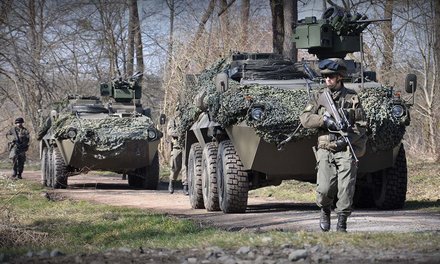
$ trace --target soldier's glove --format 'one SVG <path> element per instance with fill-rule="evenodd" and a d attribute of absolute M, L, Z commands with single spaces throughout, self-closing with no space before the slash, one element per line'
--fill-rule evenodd
<path fill-rule="evenodd" d="M 339 130 L 338 126 L 334 118 L 332 117 L 326 112 L 323 117 L 324 126 L 328 129 L 328 130 L 335 131 Z"/>
<path fill-rule="evenodd" d="M 346 150 L 347 145 L 348 145 L 346 141 L 342 138 L 339 139 L 333 142 L 329 145 L 330 150 L 334 152 L 337 152 Z"/>

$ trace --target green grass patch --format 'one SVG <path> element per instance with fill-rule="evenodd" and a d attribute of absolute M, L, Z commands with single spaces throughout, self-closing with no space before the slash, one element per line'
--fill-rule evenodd
<path fill-rule="evenodd" d="M 287 180 L 282 182 L 280 186 L 271 186 L 262 188 L 255 190 L 250 191 L 249 195 L 253 197 L 273 197 L 277 199 L 287 200 L 291 200 L 305 202 L 315 202 L 315 188 L 316 190 L 315 184 L 305 182 L 301 182 L 293 180 Z"/>

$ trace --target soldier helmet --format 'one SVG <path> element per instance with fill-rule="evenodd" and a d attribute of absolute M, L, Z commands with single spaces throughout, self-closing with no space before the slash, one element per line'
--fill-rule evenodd
<path fill-rule="evenodd" d="M 337 58 L 329 58 L 331 59 L 326 59 L 319 62 L 319 68 L 322 76 L 332 74 L 338 74 L 342 76 L 346 76 L 347 67 L 343 59 Z"/>
<path fill-rule="evenodd" d="M 15 124 L 22 123 L 24 123 L 24 119 L 21 117 L 15 119 Z"/>

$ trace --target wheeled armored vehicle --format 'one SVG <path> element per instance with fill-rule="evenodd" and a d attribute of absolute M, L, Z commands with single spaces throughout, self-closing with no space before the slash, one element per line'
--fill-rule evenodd
<path fill-rule="evenodd" d="M 284 180 L 316 182 L 316 161 L 312 147 L 317 143 L 317 131 L 301 127 L 299 117 L 306 105 L 310 91 L 322 87 L 322 79 L 317 69 L 318 61 L 291 62 L 275 54 L 259 54 L 237 53 L 228 58 L 224 58 L 200 74 L 185 93 L 188 98 L 182 112 L 181 136 L 184 149 L 184 161 L 187 167 L 191 208 L 205 208 L 209 211 L 221 210 L 225 213 L 242 213 L 246 211 L 249 190 L 279 184 Z M 359 161 L 358 177 L 354 205 L 360 207 L 376 207 L 380 209 L 393 209 L 402 208 L 406 199 L 407 183 L 407 168 L 405 151 L 402 141 L 406 126 L 410 123 L 409 110 L 411 103 L 402 99 L 399 91 L 382 85 L 376 81 L 374 72 L 363 71 L 362 64 L 351 60 L 346 60 L 348 75 L 344 80 L 344 85 L 357 91 L 364 107 L 368 123 L 367 132 L 368 137 L 367 152 Z M 294 40 L 298 48 L 306 49 L 320 60 L 328 58 L 344 58 L 346 54 L 362 50 L 360 34 L 371 21 L 358 14 L 353 16 L 338 8 L 329 8 L 320 20 L 312 17 L 299 21 Z M 410 73 L 406 78 L 405 90 L 412 94 L 416 88 L 416 76 Z"/>
<path fill-rule="evenodd" d="M 156 189 L 159 181 L 159 165 L 158 144 L 163 134 L 155 126 L 151 118 L 149 108 L 143 109 L 140 102 L 141 94 L 141 87 L 138 83 L 143 74 L 137 74 L 128 79 L 117 78 L 110 83 L 104 83 L 100 85 L 101 98 L 93 96 L 68 96 L 66 100 L 60 103 L 57 110 L 53 109 L 39 133 L 40 146 L 42 185 L 57 188 L 66 188 L 69 177 L 93 170 L 111 171 L 128 177 L 128 183 L 131 187 L 145 189 Z M 104 104 L 103 100 L 107 98 L 108 102 Z"/>

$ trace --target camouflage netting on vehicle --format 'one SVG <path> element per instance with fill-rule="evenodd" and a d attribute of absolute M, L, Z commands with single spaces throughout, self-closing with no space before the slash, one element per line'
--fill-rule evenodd
<path fill-rule="evenodd" d="M 388 96 L 390 90 L 381 86 L 380 88 L 371 88 L 362 90 L 359 94 L 359 97 L 362 103 L 367 119 L 367 132 L 369 139 L 369 144 L 374 148 L 378 150 L 387 150 L 392 148 L 398 144 L 402 139 L 405 133 L 405 129 L 404 120 L 399 120 L 393 116 L 391 110 L 393 106 L 392 98 Z"/>
<path fill-rule="evenodd" d="M 75 141 L 94 147 L 98 151 L 105 151 L 116 150 L 123 146 L 125 141 L 144 140 L 148 140 L 148 129 L 153 126 L 153 122 L 147 117 L 127 117 L 121 118 L 115 117 L 95 118 L 91 119 L 79 118 L 72 114 L 64 114 L 59 116 L 54 125 L 54 136 L 57 138 L 66 138 L 70 129 L 76 128 L 77 133 Z"/>
<path fill-rule="evenodd" d="M 303 90 L 286 90 L 268 86 L 254 85 L 246 85 L 242 86 L 236 85 L 232 86 L 236 86 L 220 95 L 218 102 L 219 106 L 213 105 L 211 109 L 218 109 L 218 112 L 211 111 L 214 121 L 218 122 L 224 127 L 245 121 L 248 126 L 254 127 L 258 135 L 268 142 L 277 144 L 286 139 L 300 125 L 299 116 L 302 112 L 307 102 L 308 98 L 307 91 Z M 307 129 L 301 128 L 296 133 L 293 140 L 296 140 L 316 134 L 317 129 Z M 258 107 L 264 110 L 264 115 L 262 119 L 257 121 L 251 118 L 250 112 L 253 107 Z"/>
<path fill-rule="evenodd" d="M 212 81 L 217 74 L 225 70 L 229 65 L 230 59 L 224 58 L 219 60 L 215 63 L 208 69 L 203 72 L 198 78 L 197 83 L 186 84 L 178 107 L 180 123 L 178 127 L 179 139 L 179 145 L 183 146 L 183 139 L 186 132 L 192 125 L 196 120 L 202 111 L 194 105 L 194 101 L 197 95 L 201 92 L 206 91 L 209 96 L 215 94 L 215 85 L 213 81 Z"/>
<path fill-rule="evenodd" d="M 247 125 L 255 128 L 257 134 L 269 143 L 279 144 L 293 133 L 300 124 L 299 117 L 307 103 L 308 99 L 307 90 L 286 90 L 264 85 L 242 85 L 230 79 L 228 90 L 222 93 L 217 91 L 214 83 L 215 75 L 228 69 L 230 61 L 222 59 L 209 69 L 205 70 L 199 77 L 197 84 L 185 88 L 185 97 L 181 104 L 180 114 L 181 120 L 179 131 L 182 140 L 185 133 L 197 119 L 202 111 L 196 107 L 194 103 L 196 95 L 205 92 L 204 102 L 207 106 L 212 120 L 218 122 L 223 128 L 245 121 Z M 369 142 L 374 149 L 381 150 L 391 149 L 400 142 L 405 132 L 405 126 L 391 115 L 392 99 L 388 97 L 386 88 L 369 88 L 359 92 L 368 120 L 368 130 Z M 317 134 L 318 129 L 306 129 L 301 127 L 295 134 L 291 140 L 294 141 Z M 255 105 L 264 109 L 264 116 L 261 120 L 257 121 L 250 118 L 250 111 Z"/>

